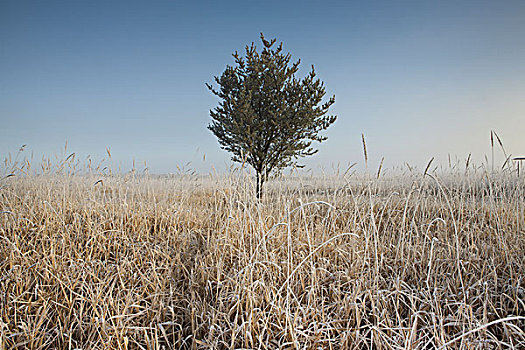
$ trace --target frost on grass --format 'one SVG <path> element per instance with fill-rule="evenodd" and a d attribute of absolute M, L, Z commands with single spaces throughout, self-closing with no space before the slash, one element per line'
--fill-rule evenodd
<path fill-rule="evenodd" d="M 253 181 L 239 172 L 226 177 L 182 176 L 163 177 L 126 175 L 19 175 L 1 179 L 0 198 L 0 348 L 204 348 L 387 348 L 525 348 L 525 211 L 523 178 L 507 175 L 390 176 L 377 179 L 350 177 L 286 177 L 270 181 L 263 201 L 253 199 Z"/>

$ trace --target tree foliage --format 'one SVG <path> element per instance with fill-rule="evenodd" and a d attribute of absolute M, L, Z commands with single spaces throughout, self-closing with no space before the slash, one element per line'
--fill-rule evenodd
<path fill-rule="evenodd" d="M 299 166 L 296 159 L 314 154 L 318 151 L 311 146 L 313 141 L 323 142 L 327 138 L 318 133 L 326 129 L 336 120 L 336 116 L 326 115 L 330 106 L 335 102 L 335 95 L 323 104 L 322 100 L 326 93 L 323 82 L 318 79 L 313 66 L 309 74 L 301 80 L 295 77 L 301 61 L 291 62 L 291 55 L 283 52 L 282 43 L 275 47 L 276 39 L 266 40 L 261 32 L 261 40 L 264 47 L 260 53 L 253 43 L 245 49 L 245 57 L 234 52 L 235 66 L 227 66 L 221 77 L 215 77 L 218 89 L 206 84 L 213 94 L 220 99 L 219 105 L 209 112 L 213 122 L 207 127 L 217 138 L 222 148 L 232 153 L 232 161 L 245 162 L 251 165 L 257 174 L 257 197 L 261 196 L 262 185 L 268 175 L 291 165 Z"/>

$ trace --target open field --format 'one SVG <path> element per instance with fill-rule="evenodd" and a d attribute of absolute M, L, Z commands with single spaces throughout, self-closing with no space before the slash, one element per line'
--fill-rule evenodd
<path fill-rule="evenodd" d="M 474 349 L 525 348 L 525 179 L 509 172 L 490 175 L 481 172 L 426 176 L 409 174 L 376 178 L 351 176 L 313 178 L 287 177 L 269 182 L 262 203 L 253 198 L 253 182 L 239 171 L 228 176 L 197 176 L 71 175 L 64 172 L 56 174 L 10 176 L 0 181 L 0 348 L 165 349 L 303 348 L 312 349 L 430 349 L 435 348 Z"/>

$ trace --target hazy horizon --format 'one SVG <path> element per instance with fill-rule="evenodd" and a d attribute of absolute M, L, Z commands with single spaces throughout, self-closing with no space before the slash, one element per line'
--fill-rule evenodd
<path fill-rule="evenodd" d="M 283 43 L 284 50 L 302 62 L 298 76 L 303 77 L 313 63 L 327 89 L 327 97 L 336 94 L 336 102 L 329 113 L 339 117 L 325 134 L 329 140 L 316 146 L 318 154 L 300 161 L 311 169 L 345 168 L 354 161 L 363 166 L 361 133 L 366 137 L 371 169 L 376 169 L 383 156 L 385 169 L 409 163 L 423 168 L 433 156 L 435 165 L 448 165 L 448 155 L 463 161 L 471 152 L 473 164 L 491 160 L 490 131 L 497 131 L 508 155 L 525 156 L 525 34 L 525 1 L 401 2 L 267 2 L 263 4 L 247 2 L 127 2 L 5 1 L 0 4 L 0 124 L 0 155 L 2 159 L 27 144 L 25 155 L 33 153 L 36 162 L 43 156 L 60 156 L 67 140 L 68 150 L 84 160 L 89 154 L 95 161 L 106 157 L 106 147 L 111 149 L 113 161 L 125 171 L 131 169 L 133 160 L 139 170 L 145 162 L 152 173 L 172 173 L 185 164 L 202 173 L 229 168 L 229 154 L 221 150 L 216 139 L 206 128 L 210 121 L 209 112 L 219 102 L 204 86 L 233 62 L 231 54 L 254 42 L 260 48 L 259 33 Z M 496 163 L 500 165 L 505 159 L 498 144 L 495 148 Z"/>

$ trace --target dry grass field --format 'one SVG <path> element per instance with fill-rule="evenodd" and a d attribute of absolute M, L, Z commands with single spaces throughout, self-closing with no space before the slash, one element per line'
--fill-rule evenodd
<path fill-rule="evenodd" d="M 254 200 L 253 181 L 239 170 L 224 176 L 179 175 L 175 176 L 75 174 L 65 170 L 28 175 L 21 171 L 0 181 L 0 349 L 278 349 L 525 349 L 525 179 L 507 171 L 490 175 L 482 170 L 436 175 L 415 174 L 370 176 L 285 177 L 268 181 L 263 201 Z"/>

